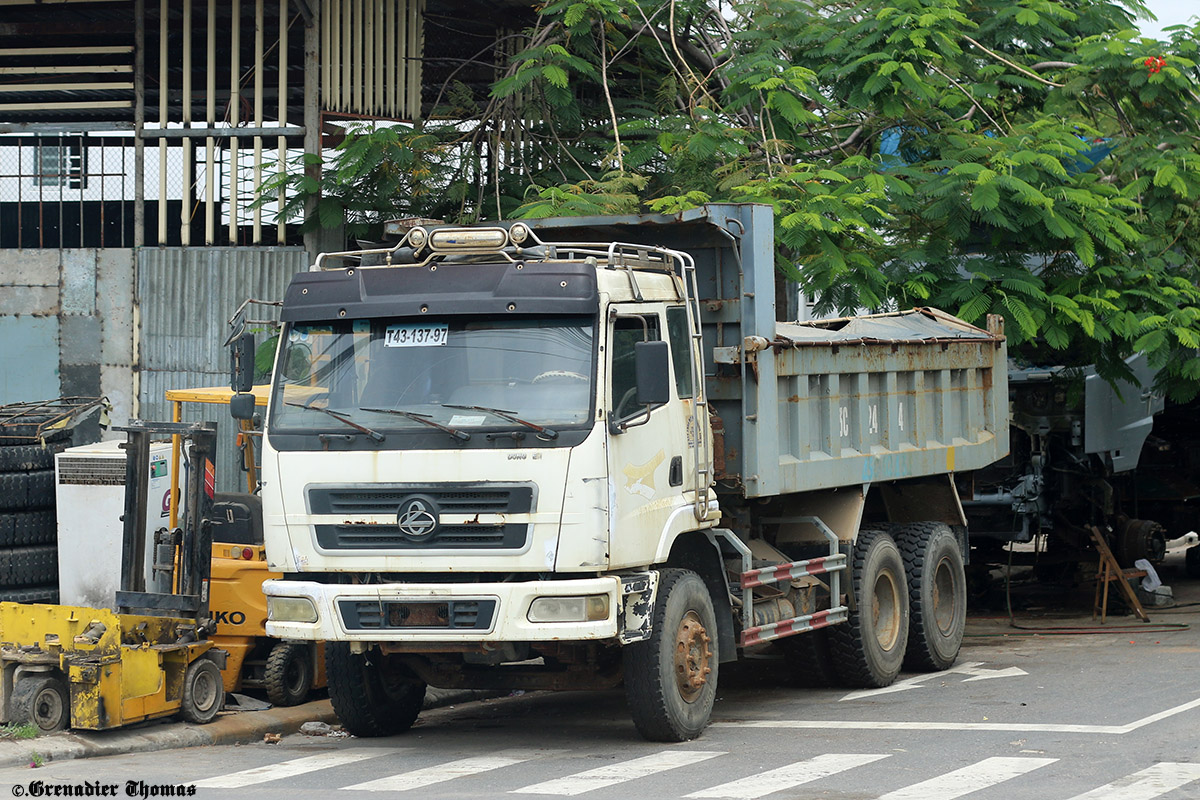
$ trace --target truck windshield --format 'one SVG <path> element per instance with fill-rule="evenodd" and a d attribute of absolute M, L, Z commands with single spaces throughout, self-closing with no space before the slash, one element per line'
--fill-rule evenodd
<path fill-rule="evenodd" d="M 479 320 L 449 317 L 440 319 L 401 318 L 339 321 L 334 323 L 295 323 L 285 329 L 277 364 L 270 421 L 272 432 L 351 434 L 355 432 L 331 419 L 329 411 L 371 430 L 384 432 L 479 431 L 490 429 L 528 429 L 528 423 L 553 428 L 590 424 L 594 381 L 594 319 L 575 318 Z M 489 413 L 484 409 L 500 410 L 504 415 Z"/>

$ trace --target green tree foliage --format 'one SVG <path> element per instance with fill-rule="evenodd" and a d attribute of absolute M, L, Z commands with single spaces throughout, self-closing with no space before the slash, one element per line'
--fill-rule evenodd
<path fill-rule="evenodd" d="M 1195 395 L 1200 385 L 1200 274 L 1200 149 L 1200 26 L 1174 28 L 1165 42 L 1139 37 L 1133 24 L 1148 13 L 1140 0 L 754 0 L 717 7 L 702 0 L 549 0 L 487 98 L 471 104 L 453 85 L 442 90 L 434 115 L 445 120 L 398 136 L 418 157 L 391 186 L 436 186 L 436 202 L 416 207 L 453 220 L 655 210 L 668 213 L 711 200 L 769 202 L 776 210 L 780 272 L 799 281 L 824 311 L 933 304 L 978 323 L 991 313 L 1004 316 L 1013 352 L 1043 363 L 1096 364 L 1106 378 L 1125 376 L 1124 359 L 1139 349 L 1148 353 L 1176 397 Z M 415 179 L 416 165 L 437 163 L 430 178 Z M 358 190 L 337 195 L 350 211 Z"/>

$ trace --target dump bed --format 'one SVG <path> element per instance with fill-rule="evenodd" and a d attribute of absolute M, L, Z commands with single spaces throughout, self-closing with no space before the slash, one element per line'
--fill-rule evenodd
<path fill-rule="evenodd" d="M 538 220 L 539 235 L 545 240 L 612 241 L 668 246 L 695 256 L 704 334 L 705 375 L 710 404 L 724 429 L 714 439 L 717 478 L 722 489 L 758 497 L 976 469 L 998 460 L 1008 451 L 1006 347 L 1000 331 L 989 332 L 932 309 L 805 323 L 776 322 L 774 215 L 769 205 L 712 204 L 678 214 Z M 793 284 L 783 296 L 794 305 L 796 292 Z"/>

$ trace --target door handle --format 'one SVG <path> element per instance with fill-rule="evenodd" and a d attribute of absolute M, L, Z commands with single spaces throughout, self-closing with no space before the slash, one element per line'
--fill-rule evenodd
<path fill-rule="evenodd" d="M 670 462 L 669 471 L 669 485 L 673 487 L 681 486 L 683 481 L 683 471 L 682 456 L 674 456 Z"/>

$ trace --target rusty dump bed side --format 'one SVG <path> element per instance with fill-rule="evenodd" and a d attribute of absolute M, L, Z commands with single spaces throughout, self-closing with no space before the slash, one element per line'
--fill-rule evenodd
<path fill-rule="evenodd" d="M 776 280 L 773 209 L 757 204 L 710 204 L 673 215 L 539 219 L 535 225 L 544 240 L 623 242 L 665 246 L 688 252 L 695 260 L 704 342 L 704 371 L 710 408 L 719 416 L 715 470 L 719 491 L 759 497 L 980 468 L 1002 457 L 1008 450 L 1006 349 L 1003 338 L 938 311 L 926 310 L 801 324 L 776 322 L 787 311 L 775 308 Z"/>
<path fill-rule="evenodd" d="M 776 484 L 781 492 L 804 491 L 982 468 L 1006 454 L 1008 445 L 1006 354 L 1003 336 L 970 325 L 932 308 L 814 323 L 778 323 L 775 338 L 761 352 L 753 353 L 754 341 L 745 348 L 748 367 L 760 370 L 768 358 L 775 374 L 776 400 L 759 407 L 759 416 L 744 423 L 747 427 L 768 424 L 778 432 L 772 459 L 760 441 L 757 469 L 768 469 L 777 462 Z M 775 420 L 763 419 L 763 412 L 773 410 Z M 746 482 L 748 496 L 754 484 Z"/>

